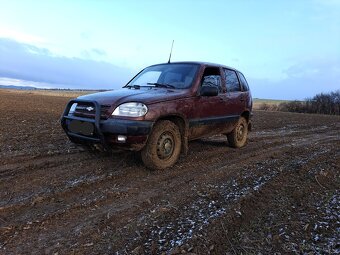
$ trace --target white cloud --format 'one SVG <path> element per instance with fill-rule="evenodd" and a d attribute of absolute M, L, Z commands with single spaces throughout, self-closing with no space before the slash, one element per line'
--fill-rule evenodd
<path fill-rule="evenodd" d="M 52 88 L 62 88 L 67 87 L 66 85 L 54 84 L 47 83 L 41 82 L 28 81 L 24 80 L 1 77 L 0 78 L 0 85 L 11 86 L 23 86 L 32 87 L 49 89 Z"/>
<path fill-rule="evenodd" d="M 9 39 L 0 38 L 0 77 L 10 78 L 18 81 L 30 81 L 37 82 L 38 87 L 47 86 L 51 87 L 74 88 L 79 88 L 83 89 L 88 88 L 117 88 L 123 85 L 132 77 L 133 73 L 129 69 L 113 65 L 108 62 L 85 59 L 58 56 L 51 53 L 48 49 L 25 43 L 22 43 Z M 98 48 L 97 51 L 102 52 Z"/>
<path fill-rule="evenodd" d="M 32 44 L 41 44 L 46 43 L 46 40 L 43 38 L 38 36 L 20 32 L 7 27 L 4 27 L 0 25 L 0 37 L 12 39 L 20 42 Z"/>
<path fill-rule="evenodd" d="M 306 98 L 310 98 L 320 93 L 328 93 L 334 91 L 339 90 L 340 86 L 340 60 L 334 59 L 311 59 L 308 61 L 297 62 L 289 67 L 283 72 L 288 76 L 283 79 L 275 81 L 267 79 L 249 78 L 249 82 L 252 88 L 253 96 L 258 98 L 281 99 L 295 99 L 302 100 Z"/>

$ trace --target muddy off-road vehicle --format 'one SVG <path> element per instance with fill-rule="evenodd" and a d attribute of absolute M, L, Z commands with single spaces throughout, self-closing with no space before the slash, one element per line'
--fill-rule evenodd
<path fill-rule="evenodd" d="M 188 148 L 188 141 L 217 134 L 225 134 L 231 147 L 243 147 L 246 143 L 248 131 L 251 127 L 252 97 L 246 80 L 242 73 L 232 68 L 216 64 L 197 62 L 177 62 L 150 66 L 140 72 L 121 89 L 82 96 L 69 102 L 61 118 L 61 124 L 67 135 L 72 142 L 90 147 L 100 147 L 106 150 L 117 148 L 140 151 L 142 160 L 147 167 L 153 169 L 161 169 L 169 167 L 176 163 L 181 153 L 187 154 Z"/>

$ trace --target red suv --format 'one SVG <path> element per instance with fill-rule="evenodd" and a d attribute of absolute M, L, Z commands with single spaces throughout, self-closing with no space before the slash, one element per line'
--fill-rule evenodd
<path fill-rule="evenodd" d="M 161 169 L 169 167 L 176 163 L 181 152 L 186 154 L 188 150 L 188 141 L 217 134 L 225 134 L 231 147 L 243 147 L 246 143 L 248 131 L 251 127 L 252 97 L 246 80 L 242 73 L 232 68 L 217 64 L 198 62 L 176 62 L 149 66 L 140 72 L 121 89 L 81 96 L 69 102 L 61 118 L 61 125 L 72 142 L 93 147 L 101 147 L 107 150 L 118 148 L 140 151 L 142 160 L 147 167 L 153 169 Z"/>

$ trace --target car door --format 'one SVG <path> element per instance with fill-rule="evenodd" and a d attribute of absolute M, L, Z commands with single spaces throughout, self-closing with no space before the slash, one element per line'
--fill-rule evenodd
<path fill-rule="evenodd" d="M 226 88 L 226 94 L 225 92 L 224 102 L 225 112 L 228 121 L 226 129 L 227 132 L 232 130 L 235 124 L 244 110 L 245 106 L 245 100 L 246 100 L 245 96 L 242 92 L 239 80 L 237 75 L 235 71 L 231 69 L 223 68 L 223 72 L 224 76 L 223 76 Z"/>
<path fill-rule="evenodd" d="M 237 72 L 241 87 L 242 91 L 243 98 L 245 99 L 245 106 L 244 104 L 245 110 L 250 111 L 252 110 L 252 99 L 251 94 L 248 83 L 247 82 L 244 76 L 241 72 Z"/>
<path fill-rule="evenodd" d="M 224 83 L 222 83 L 220 68 L 216 67 L 206 67 L 201 79 L 201 86 L 216 86 L 218 89 L 218 95 L 210 96 L 201 96 L 200 94 L 195 97 L 193 101 L 194 106 L 194 110 L 191 117 L 189 121 L 190 132 L 189 133 L 190 139 L 194 139 L 212 134 L 216 134 L 221 132 L 223 130 L 225 114 L 224 100 L 225 96 L 225 90 Z"/>

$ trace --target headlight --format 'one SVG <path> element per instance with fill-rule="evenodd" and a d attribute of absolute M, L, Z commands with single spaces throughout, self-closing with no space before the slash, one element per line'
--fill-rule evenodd
<path fill-rule="evenodd" d="M 113 111 L 112 115 L 115 116 L 138 117 L 144 116 L 147 112 L 148 110 L 147 106 L 142 103 L 134 102 L 130 102 L 128 103 L 124 103 L 120 105 Z"/>
<path fill-rule="evenodd" d="M 69 114 L 73 114 L 75 112 L 77 105 L 77 103 L 73 103 L 71 107 L 70 106 Z"/>

